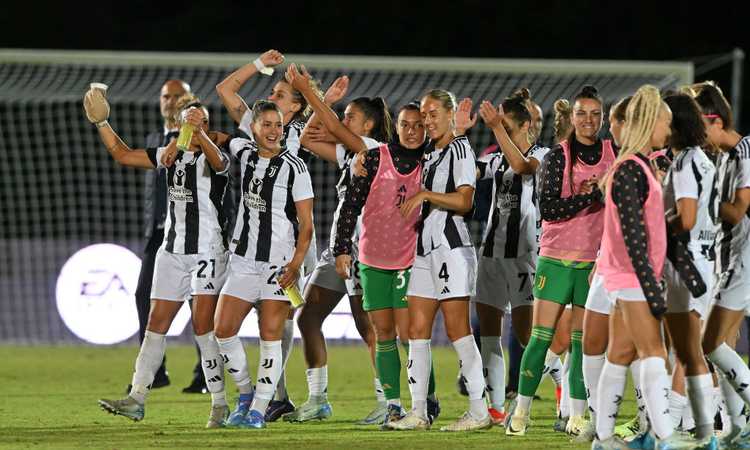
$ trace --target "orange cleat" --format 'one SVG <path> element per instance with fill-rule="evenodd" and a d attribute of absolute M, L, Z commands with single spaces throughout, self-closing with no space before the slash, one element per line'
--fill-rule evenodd
<path fill-rule="evenodd" d="M 489 408 L 488 411 L 492 424 L 496 426 L 503 426 L 506 418 L 507 413 L 502 411 L 498 411 L 497 409 L 493 408 Z"/>

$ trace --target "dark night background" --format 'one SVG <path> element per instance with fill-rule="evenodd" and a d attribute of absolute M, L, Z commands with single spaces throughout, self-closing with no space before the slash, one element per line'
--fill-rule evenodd
<path fill-rule="evenodd" d="M 285 53 L 513 58 L 573 58 L 598 59 L 689 60 L 701 63 L 700 57 L 728 52 L 737 47 L 750 50 L 746 2 L 721 2 L 691 6 L 689 2 L 516 1 L 400 1 L 350 2 L 325 0 L 300 2 L 244 2 L 213 0 L 200 2 L 153 2 L 147 1 L 83 3 L 59 2 L 44 4 L 33 2 L 14 2 L 5 5 L 0 21 L 0 47 L 222 52 L 255 53 L 273 47 Z M 695 79 L 716 78 L 729 96 L 729 64 Z M 747 91 L 743 109 L 750 113 Z"/>

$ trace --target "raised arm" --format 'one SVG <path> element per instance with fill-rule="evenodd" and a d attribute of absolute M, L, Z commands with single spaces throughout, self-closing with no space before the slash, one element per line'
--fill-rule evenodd
<path fill-rule="evenodd" d="M 84 95 L 84 107 L 88 120 L 92 123 L 96 125 L 100 138 L 111 155 L 119 164 L 132 167 L 151 169 L 156 168 L 156 163 L 152 162 L 145 150 L 141 149 L 133 150 L 117 135 L 108 122 L 110 108 L 105 96 L 104 89 L 91 89 Z"/>
<path fill-rule="evenodd" d="M 331 162 L 337 162 L 336 143 L 331 140 L 323 122 L 318 118 L 318 114 L 314 112 L 307 123 L 300 138 L 300 144 L 305 148 L 324 160 Z M 345 96 L 348 89 L 349 79 L 345 75 L 336 79 L 326 92 L 323 99 L 324 103 L 331 107 Z"/>
<path fill-rule="evenodd" d="M 217 93 L 233 120 L 239 124 L 244 114 L 248 109 L 248 106 L 242 97 L 238 93 L 242 86 L 252 77 L 262 69 L 276 66 L 284 61 L 283 55 L 278 51 L 271 49 L 259 56 L 256 60 L 241 67 L 232 73 L 216 86 Z"/>
<path fill-rule="evenodd" d="M 209 164 L 214 171 L 218 173 L 224 172 L 227 168 L 229 161 L 227 157 L 222 153 L 203 128 L 203 124 L 206 119 L 203 111 L 199 108 L 190 108 L 187 113 L 186 117 L 186 121 L 195 127 L 194 139 L 197 139 L 198 144 L 204 153 Z"/>
<path fill-rule="evenodd" d="M 367 146 L 361 138 L 352 132 L 345 126 L 340 121 L 335 112 L 318 97 L 312 87 L 310 74 L 302 67 L 299 71 L 295 64 L 290 64 L 286 73 L 286 78 L 289 83 L 304 96 L 320 121 L 321 121 L 328 131 L 334 135 L 343 145 L 351 151 L 357 153 L 367 150 Z"/>
<path fill-rule="evenodd" d="M 524 155 L 511 139 L 502 123 L 502 119 L 504 115 L 502 106 L 494 107 L 489 101 L 483 101 L 480 107 L 480 114 L 486 125 L 492 130 L 495 137 L 501 150 L 506 157 L 511 168 L 515 173 L 523 175 L 531 174 L 535 174 L 540 165 L 539 161 L 535 158 Z"/>

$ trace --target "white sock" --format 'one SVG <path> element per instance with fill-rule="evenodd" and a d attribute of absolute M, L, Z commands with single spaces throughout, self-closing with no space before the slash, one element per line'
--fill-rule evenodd
<path fill-rule="evenodd" d="M 401 402 L 400 399 L 390 399 L 386 401 L 386 404 L 390 406 L 390 405 L 394 405 L 401 406 Z"/>
<path fill-rule="evenodd" d="M 523 417 L 521 416 L 527 417 L 530 415 L 530 411 L 533 399 L 533 396 L 526 396 L 519 393 L 516 398 L 517 401 L 514 413 L 513 414 L 514 416 Z"/>
<path fill-rule="evenodd" d="M 307 376 L 309 398 L 327 398 L 327 386 L 328 382 L 327 365 L 322 366 L 324 367 L 307 369 L 306 374 Z"/>
<path fill-rule="evenodd" d="M 282 337 L 282 372 L 276 387 L 275 398 L 278 401 L 282 401 L 288 399 L 289 396 L 286 387 L 286 383 L 285 368 L 293 347 L 294 339 L 294 321 L 287 319 L 284 326 L 284 331 Z"/>
<path fill-rule="evenodd" d="M 688 391 L 688 404 L 683 410 L 681 420 L 681 426 L 683 431 L 687 431 L 692 429 L 696 427 L 693 410 L 692 402 L 690 398 L 691 395 Z"/>
<path fill-rule="evenodd" d="M 499 336 L 480 336 L 481 348 L 481 355 L 486 387 L 490 402 L 490 406 L 500 412 L 504 412 L 505 392 L 505 369 L 503 353 Z"/>
<path fill-rule="evenodd" d="M 132 387 L 129 395 L 139 403 L 144 404 L 156 372 L 161 364 L 164 357 L 166 346 L 166 335 L 146 330 L 135 364 L 135 371 L 132 380 Z"/>
<path fill-rule="evenodd" d="M 746 422 L 745 417 L 742 413 L 744 403 L 741 398 L 732 385 L 732 384 L 723 374 L 719 377 L 722 395 L 724 398 L 728 420 L 723 422 L 723 432 L 722 436 L 735 436 L 740 433 Z"/>
<path fill-rule="evenodd" d="M 211 393 L 212 405 L 217 406 L 226 405 L 224 375 L 224 367 L 223 360 L 219 353 L 219 348 L 213 331 L 200 336 L 194 336 L 200 350 L 202 362 L 202 367 L 208 390 Z"/>
<path fill-rule="evenodd" d="M 462 377 L 464 378 L 467 390 L 469 394 L 470 406 L 469 411 L 473 418 L 479 420 L 483 419 L 489 414 L 483 397 L 486 389 L 482 367 L 482 358 L 473 336 L 471 334 L 453 341 L 453 346 L 458 356 Z"/>
<path fill-rule="evenodd" d="M 545 359 L 545 365 L 543 371 L 543 375 L 549 375 L 551 379 L 552 379 L 556 386 L 560 387 L 562 380 L 561 380 L 563 369 L 562 364 L 560 360 L 560 356 L 548 349 Z"/>
<path fill-rule="evenodd" d="M 251 408 L 264 415 L 269 402 L 273 397 L 276 385 L 283 369 L 282 340 L 268 341 L 260 339 L 260 352 L 256 390 Z"/>
<path fill-rule="evenodd" d="M 605 364 L 605 355 L 589 355 L 583 354 L 582 366 L 583 376 L 587 394 L 587 401 L 592 421 L 596 422 L 596 418 L 598 390 L 599 381 Z M 621 368 L 626 366 L 617 366 Z"/>
<path fill-rule="evenodd" d="M 385 394 L 382 385 L 382 384 L 378 377 L 374 378 L 374 389 L 377 402 L 381 404 L 385 404 L 386 402 Z"/>
<path fill-rule="evenodd" d="M 639 430 L 645 430 L 649 429 L 649 425 L 647 412 L 642 389 L 641 388 L 641 360 L 638 359 L 630 363 L 631 378 L 632 377 L 637 406 L 637 413 L 639 420 Z"/>
<path fill-rule="evenodd" d="M 671 391 L 669 395 L 669 413 L 673 428 L 677 429 L 680 425 L 683 413 L 683 409 L 685 409 L 688 404 L 688 398 L 674 391 Z"/>
<path fill-rule="evenodd" d="M 750 370 L 741 357 L 730 347 L 725 342 L 707 356 L 710 361 L 716 365 L 725 376 L 743 400 L 745 404 L 750 405 L 750 391 L 748 388 L 750 385 Z"/>
<path fill-rule="evenodd" d="M 644 399 L 653 430 L 658 439 L 666 439 L 674 433 L 674 428 L 669 417 L 669 407 L 670 377 L 666 369 L 666 365 L 664 359 L 657 357 L 648 357 L 641 360 L 641 386 Z"/>
<path fill-rule="evenodd" d="M 595 410 L 597 411 L 595 422 L 597 437 L 602 441 L 607 439 L 613 435 L 620 404 L 622 403 L 627 376 L 628 367 L 605 361 L 605 362 L 599 374 L 599 381 L 596 389 L 598 392 Z"/>
<path fill-rule="evenodd" d="M 251 381 L 248 370 L 247 360 L 243 345 L 239 337 L 236 335 L 226 338 L 216 338 L 221 356 L 224 362 L 224 367 L 233 379 L 237 388 L 241 394 L 249 394 L 253 392 Z"/>
<path fill-rule="evenodd" d="M 587 402 L 586 400 L 570 398 L 570 417 L 577 416 L 585 416 L 587 408 Z"/>
<path fill-rule="evenodd" d="M 407 373 L 409 386 L 412 402 L 412 412 L 422 418 L 427 420 L 427 406 L 426 402 L 428 387 L 431 364 L 431 356 L 430 339 L 409 339 L 409 360 L 407 366 Z"/>
<path fill-rule="evenodd" d="M 570 388 L 569 381 L 570 359 L 569 354 L 565 359 L 563 366 L 563 369 L 561 385 L 561 397 L 560 404 L 559 417 L 566 418 L 570 417 Z"/>
<path fill-rule="evenodd" d="M 730 427 L 727 425 L 731 423 L 730 417 L 727 411 L 727 406 L 720 386 L 713 386 L 714 412 L 714 417 L 718 412 L 720 416 L 722 424 L 722 431 L 729 430 Z M 717 374 L 719 379 L 719 383 L 721 384 L 721 376 Z"/>

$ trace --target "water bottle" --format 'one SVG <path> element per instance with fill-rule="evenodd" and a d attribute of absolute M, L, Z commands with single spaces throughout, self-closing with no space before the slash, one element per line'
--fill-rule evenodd
<path fill-rule="evenodd" d="M 297 281 L 288 287 L 282 288 L 284 293 L 290 300 L 293 309 L 296 309 L 300 307 L 305 304 L 305 300 L 302 296 L 299 290 Z M 277 280 L 282 276 L 286 268 L 282 267 L 276 272 Z"/>
<path fill-rule="evenodd" d="M 192 124 L 190 124 L 186 121 L 186 117 L 189 110 L 194 108 L 192 107 L 182 111 L 181 116 L 181 125 L 176 145 L 179 150 L 185 151 L 189 150 L 195 128 Z"/>

